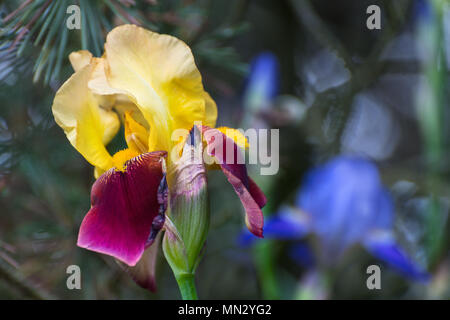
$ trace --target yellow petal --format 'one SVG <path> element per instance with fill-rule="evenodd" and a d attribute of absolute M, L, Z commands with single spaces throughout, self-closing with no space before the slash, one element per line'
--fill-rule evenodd
<path fill-rule="evenodd" d="M 106 77 L 105 68 L 105 62 L 104 58 L 94 58 L 95 62 L 95 66 L 92 73 L 91 78 L 88 83 L 88 87 L 90 88 L 93 93 L 100 95 L 106 95 L 125 94 L 126 92 L 111 87 L 108 82 Z"/>
<path fill-rule="evenodd" d="M 206 124 L 215 123 L 217 112 L 215 104 L 203 88 L 201 76 L 195 64 L 191 50 L 185 43 L 171 36 L 158 34 L 133 25 L 122 25 L 112 30 L 108 35 L 105 46 L 107 63 L 106 74 L 109 85 L 116 89 L 125 91 L 129 97 L 138 107 L 151 128 L 149 138 L 149 151 L 158 150 L 165 150 L 170 151 L 175 142 L 171 142 L 171 133 L 176 129 L 190 129 L 196 120 Z"/>
<path fill-rule="evenodd" d="M 115 95 L 103 95 L 95 94 L 94 92 L 94 96 L 100 106 L 104 109 L 110 111 L 114 107 L 116 100 Z"/>
<path fill-rule="evenodd" d="M 68 139 L 78 152 L 82 154 L 89 163 L 106 171 L 113 166 L 112 158 L 106 149 L 105 144 L 110 141 L 117 132 L 120 125 L 118 117 L 114 112 L 105 110 L 99 107 L 96 99 L 87 87 L 94 65 L 90 63 L 72 75 L 62 86 L 56 94 L 52 108 L 53 114 L 57 123 L 64 131 Z"/>
<path fill-rule="evenodd" d="M 134 120 L 136 121 L 148 131 L 150 127 L 149 126 L 142 113 L 135 103 L 132 102 L 127 96 L 123 95 L 116 95 L 115 97 L 115 101 L 114 108 L 119 115 L 121 120 L 125 123 L 125 113 L 129 111 L 132 115 Z"/>
<path fill-rule="evenodd" d="M 98 167 L 95 167 L 94 170 L 94 175 L 95 179 L 97 179 L 106 171 Z"/>
<path fill-rule="evenodd" d="M 144 153 L 148 151 L 148 134 L 147 130 L 134 119 L 131 112 L 127 111 L 125 114 L 125 119 L 124 123 L 125 129 L 125 138 L 129 148 L 134 150 L 140 153 Z"/>
<path fill-rule="evenodd" d="M 69 59 L 74 70 L 76 72 L 80 70 L 84 67 L 90 63 L 93 56 L 92 55 L 89 51 L 85 50 L 81 50 L 79 51 L 73 52 L 69 55 Z"/>
<path fill-rule="evenodd" d="M 249 149 L 249 144 L 246 138 L 242 133 L 242 132 L 236 129 L 231 128 L 227 127 L 220 127 L 216 129 L 218 130 L 234 141 L 239 147 L 245 150 Z"/>
<path fill-rule="evenodd" d="M 106 110 L 102 108 L 98 107 L 99 118 L 101 126 L 102 131 L 103 129 L 102 141 L 105 146 L 115 137 L 120 127 L 120 122 L 117 114 L 113 111 Z"/>
<path fill-rule="evenodd" d="M 125 92 L 112 88 L 107 81 L 105 71 L 105 63 L 104 58 L 94 58 L 92 59 L 94 66 L 88 85 L 89 89 L 93 92 L 95 97 L 101 106 L 107 110 L 111 110 L 115 104 L 117 95 L 123 95 Z"/>

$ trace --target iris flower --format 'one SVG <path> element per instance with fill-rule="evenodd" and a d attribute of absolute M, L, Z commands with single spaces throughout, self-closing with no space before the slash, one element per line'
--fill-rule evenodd
<path fill-rule="evenodd" d="M 338 260 L 347 249 L 358 244 L 362 245 L 373 255 L 406 276 L 418 280 L 426 280 L 429 276 L 409 258 L 404 251 L 396 242 L 393 230 L 394 209 L 392 200 L 386 188 L 382 185 L 377 168 L 374 164 L 362 158 L 345 156 L 340 156 L 323 165 L 312 170 L 307 174 L 303 185 L 296 198 L 296 208 L 284 207 L 273 217 L 267 220 L 265 226 L 265 237 L 286 240 L 299 240 L 311 233 L 318 236 L 320 244 L 320 252 L 316 257 L 321 263 L 328 265 Z M 292 256 L 311 261 L 305 246 L 301 244 L 296 246 L 291 250 Z M 243 244 L 248 244 L 255 239 L 252 235 L 244 233 L 241 240 Z"/>
<path fill-rule="evenodd" d="M 279 88 L 279 67 L 277 58 L 272 52 L 262 52 L 251 61 L 249 76 L 246 83 L 245 93 L 243 98 L 245 106 L 251 111 L 254 112 L 262 108 L 268 108 L 278 94 Z"/>
<path fill-rule="evenodd" d="M 182 152 L 190 132 L 196 130 L 203 134 L 202 143 L 207 146 L 208 155 L 216 159 L 219 165 L 241 200 L 246 211 L 246 221 L 250 231 L 257 236 L 262 237 L 263 218 L 261 210 L 266 201 L 264 195 L 248 175 L 244 164 L 227 163 L 224 152 L 213 146 L 219 140 L 232 144 L 237 151 L 245 146 L 235 137 L 238 132 L 231 130 L 233 137 L 227 137 L 225 128 L 214 129 L 217 116 L 216 103 L 204 89 L 201 76 L 189 47 L 177 38 L 152 32 L 134 25 L 122 25 L 112 30 L 107 36 L 104 55 L 98 58 L 85 51 L 74 52 L 69 57 L 75 72 L 56 93 L 52 108 L 56 122 L 63 130 L 72 145 L 94 168 L 96 180 L 91 189 L 91 207 L 81 224 L 78 237 L 78 246 L 114 257 L 126 268 L 141 286 L 155 291 L 154 269 L 159 231 L 167 225 L 166 210 L 170 205 L 171 190 L 187 194 L 196 190 L 180 190 L 180 183 L 174 157 Z M 106 146 L 118 133 L 122 124 L 127 147 L 113 154 L 109 153 Z M 180 128 L 182 133 L 172 137 Z M 200 230 L 189 230 L 193 235 Z M 171 230 L 178 234 L 182 230 Z"/>

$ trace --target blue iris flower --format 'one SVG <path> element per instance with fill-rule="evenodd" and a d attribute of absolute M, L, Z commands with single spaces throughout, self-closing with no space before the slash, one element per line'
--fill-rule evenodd
<path fill-rule="evenodd" d="M 262 52 L 252 60 L 243 98 L 245 107 L 252 112 L 258 111 L 259 109 L 268 107 L 272 103 L 274 98 L 278 95 L 279 89 L 279 64 L 275 55 L 269 52 Z"/>
<path fill-rule="evenodd" d="M 414 21 L 425 22 L 430 22 L 434 17 L 434 15 L 432 5 L 429 0 L 415 0 L 413 3 L 412 16 Z"/>
<path fill-rule="evenodd" d="M 427 280 L 429 275 L 416 265 L 397 244 L 393 235 L 393 227 L 394 209 L 392 200 L 389 193 L 382 183 L 376 165 L 362 158 L 346 156 L 339 156 L 324 165 L 310 171 L 306 176 L 303 186 L 296 199 L 296 208 L 283 207 L 275 216 L 269 218 L 265 223 L 264 234 L 266 238 L 271 238 L 289 240 L 301 239 L 311 232 L 318 236 L 321 250 L 319 260 L 327 264 L 337 260 L 347 249 L 356 244 L 361 244 L 373 255 L 406 276 L 418 280 Z M 291 256 L 311 261 L 310 254 L 303 245 L 297 246 L 291 250 Z M 244 233 L 240 239 L 242 244 L 249 244 L 257 238 L 248 233 Z"/>

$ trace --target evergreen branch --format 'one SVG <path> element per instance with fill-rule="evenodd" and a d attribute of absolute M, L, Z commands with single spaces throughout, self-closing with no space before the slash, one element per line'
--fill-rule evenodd
<path fill-rule="evenodd" d="M 15 16 L 32 2 L 34 0 L 27 0 L 21 4 L 17 9 L 12 12 L 7 16 L 3 19 L 4 24 L 5 23 L 12 19 Z"/>
<path fill-rule="evenodd" d="M 0 260 L 0 278 L 17 288 L 25 294 L 31 298 L 41 300 L 45 300 L 56 299 L 51 294 L 40 288 L 39 288 L 28 280 L 26 278 L 23 274 L 18 271 L 14 271 L 9 267 L 4 264 L 2 260 Z"/>
<path fill-rule="evenodd" d="M 329 29 L 326 25 L 314 10 L 309 0 L 290 0 L 289 2 L 297 16 L 304 26 L 316 39 L 319 43 L 335 52 L 343 61 L 348 70 L 353 71 L 354 66 L 350 55 L 342 44 Z"/>
<path fill-rule="evenodd" d="M 66 9 L 69 4 L 67 0 L 27 0 L 0 21 L 0 39 L 1 43 L 0 50 L 0 58 L 3 63 L 9 62 L 13 71 L 17 66 L 14 56 L 18 59 L 23 56 L 31 41 L 35 46 L 39 46 L 39 53 L 35 61 L 33 70 L 34 74 L 33 81 L 37 82 L 42 78 L 45 86 L 51 81 L 57 80 L 62 67 L 63 57 L 67 57 L 67 49 L 69 34 L 67 28 L 63 25 L 66 17 Z M 130 9 L 137 4 L 132 0 L 120 1 L 112 0 L 94 1 L 78 0 L 82 14 L 81 43 L 81 48 L 92 52 L 97 56 L 101 55 L 102 45 L 104 41 L 104 34 L 113 27 L 113 19 L 116 15 L 125 22 L 157 28 L 148 22 L 141 22 Z M 114 15 L 106 16 L 102 10 L 107 7 Z M 8 52 L 3 51 L 8 48 Z"/>

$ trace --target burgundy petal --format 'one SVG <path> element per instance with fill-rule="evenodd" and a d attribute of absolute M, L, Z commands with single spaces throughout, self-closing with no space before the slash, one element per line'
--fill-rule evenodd
<path fill-rule="evenodd" d="M 253 198 L 262 209 L 265 205 L 267 201 L 266 197 L 262 191 L 254 181 L 249 177 L 249 191 Z"/>
<path fill-rule="evenodd" d="M 161 233 L 158 233 L 155 239 L 153 244 L 145 250 L 140 260 L 134 267 L 130 267 L 124 264 L 119 261 L 119 263 L 138 285 L 153 292 L 156 292 L 156 282 L 155 277 L 157 257 L 161 238 Z"/>
<path fill-rule="evenodd" d="M 128 161 L 124 172 L 112 168 L 99 177 L 92 187 L 91 194 L 91 208 L 85 217 L 81 225 L 78 238 L 78 246 L 94 251 L 110 255 L 130 266 L 134 266 L 142 256 L 151 231 L 153 219 L 158 216 L 159 206 L 157 195 L 158 187 L 163 176 L 161 162 L 161 157 L 167 156 L 165 152 L 157 152 L 143 154 Z"/>
<path fill-rule="evenodd" d="M 259 237 L 263 237 L 263 227 L 264 221 L 261 209 L 266 203 L 266 197 L 253 180 L 248 176 L 245 164 L 243 160 L 241 150 L 233 140 L 218 130 L 202 126 L 202 132 L 207 144 L 207 153 L 217 160 L 223 172 L 239 197 L 246 211 L 246 222 L 247 226 L 252 233 Z"/>

